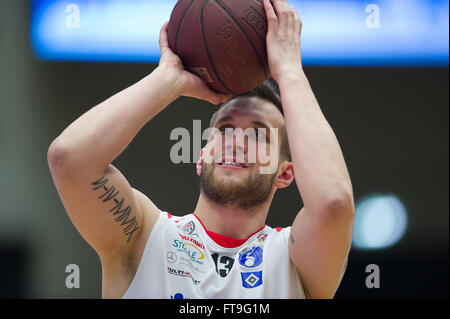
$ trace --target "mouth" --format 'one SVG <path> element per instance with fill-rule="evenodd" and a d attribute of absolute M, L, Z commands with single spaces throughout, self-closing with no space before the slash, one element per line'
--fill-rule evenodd
<path fill-rule="evenodd" d="M 224 159 L 219 163 L 216 164 L 222 168 L 231 169 L 247 169 L 248 167 L 248 165 L 244 163 L 239 163 L 235 160 L 237 159 L 230 160 L 226 160 Z"/>

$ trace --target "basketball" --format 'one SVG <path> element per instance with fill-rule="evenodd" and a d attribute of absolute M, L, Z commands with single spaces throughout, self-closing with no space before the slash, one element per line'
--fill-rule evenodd
<path fill-rule="evenodd" d="M 199 76 L 212 90 L 229 95 L 246 92 L 260 85 L 270 76 L 269 71 L 266 48 L 267 20 L 262 0 L 179 0 L 172 11 L 168 27 L 169 44 L 173 52 L 179 56 L 183 63 L 185 69 Z"/>

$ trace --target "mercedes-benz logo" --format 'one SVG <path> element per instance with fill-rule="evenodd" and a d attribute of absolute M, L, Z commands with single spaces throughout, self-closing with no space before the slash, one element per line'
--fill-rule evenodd
<path fill-rule="evenodd" d="M 173 252 L 169 252 L 168 254 L 167 252 L 167 259 L 170 263 L 174 263 L 177 259 L 177 255 Z"/>

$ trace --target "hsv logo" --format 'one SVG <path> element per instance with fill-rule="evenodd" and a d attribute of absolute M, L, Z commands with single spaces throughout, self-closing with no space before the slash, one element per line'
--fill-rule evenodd
<path fill-rule="evenodd" d="M 183 235 L 179 233 L 179 236 L 184 240 L 189 241 L 193 243 L 197 246 L 202 249 L 205 249 L 205 246 L 201 243 L 194 239 L 188 236 Z"/>
<path fill-rule="evenodd" d="M 239 263 L 243 266 L 247 268 L 250 268 L 255 267 L 261 264 L 263 260 L 263 250 L 261 247 L 257 246 L 252 246 L 254 247 L 244 249 L 239 255 Z"/>
<path fill-rule="evenodd" d="M 254 288 L 260 286 L 263 282 L 262 271 L 257 271 L 259 272 L 241 272 L 241 274 L 242 284 L 244 288 Z"/>

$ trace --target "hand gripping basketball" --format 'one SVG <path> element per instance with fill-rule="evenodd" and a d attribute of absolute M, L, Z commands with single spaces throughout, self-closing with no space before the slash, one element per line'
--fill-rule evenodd
<path fill-rule="evenodd" d="M 302 27 L 302 22 L 299 15 L 293 7 L 288 4 L 286 0 L 264 0 L 264 5 L 268 22 L 267 48 L 269 67 L 273 78 L 279 83 L 281 77 L 288 77 L 292 74 L 296 74 L 301 71 L 302 66 L 301 59 L 300 38 Z"/>
<path fill-rule="evenodd" d="M 161 52 L 161 56 L 159 64 L 159 67 L 164 69 L 168 72 L 174 74 L 178 80 L 182 83 L 182 95 L 204 100 L 216 105 L 228 101 L 228 96 L 214 92 L 198 77 L 192 73 L 189 72 L 184 69 L 181 59 L 170 49 L 168 39 L 167 30 L 168 22 L 166 22 L 161 29 L 159 43 Z"/>
<path fill-rule="evenodd" d="M 270 76 L 267 61 L 266 43 L 267 23 L 262 0 L 178 0 L 172 12 L 168 27 L 168 37 L 170 48 L 179 56 L 187 70 L 199 76 L 212 90 L 225 94 L 237 94 L 249 91 L 263 83 Z"/>

